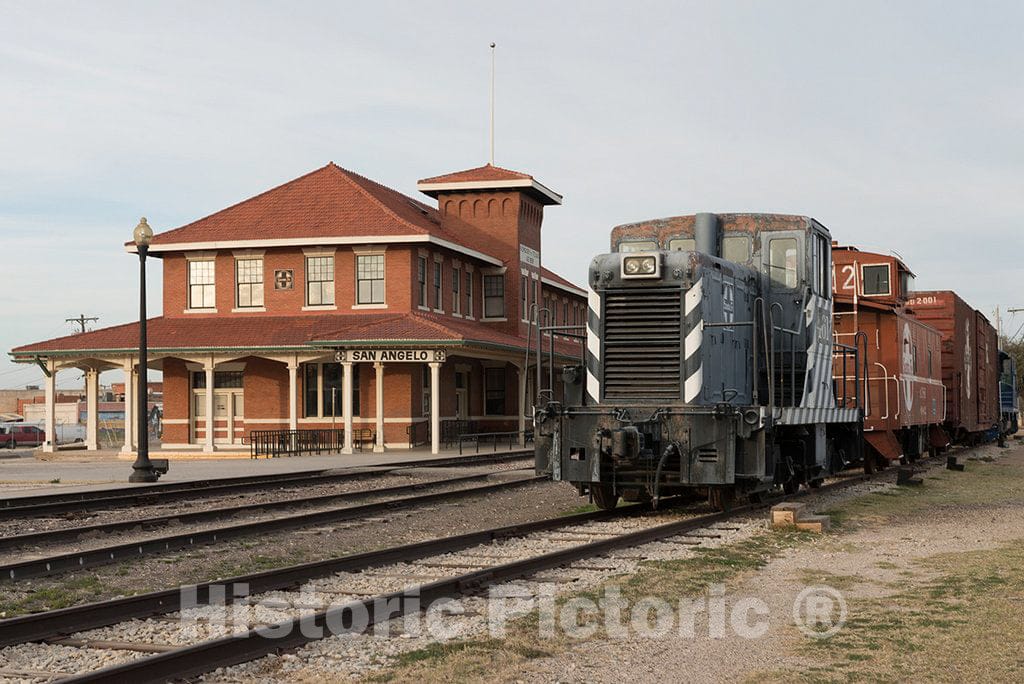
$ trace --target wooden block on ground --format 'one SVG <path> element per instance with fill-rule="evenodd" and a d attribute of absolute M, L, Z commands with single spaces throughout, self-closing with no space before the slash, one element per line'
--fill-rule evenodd
<path fill-rule="evenodd" d="M 796 524 L 797 529 L 808 531 L 820 534 L 829 530 L 831 521 L 830 517 L 822 515 L 813 515 L 809 516 L 803 516 Z"/>
<path fill-rule="evenodd" d="M 791 502 L 784 502 L 771 507 L 771 521 L 773 526 L 794 525 L 800 518 L 803 511 L 807 504 Z"/>

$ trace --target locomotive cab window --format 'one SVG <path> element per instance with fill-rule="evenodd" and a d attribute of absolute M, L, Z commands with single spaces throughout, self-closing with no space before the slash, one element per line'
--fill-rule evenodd
<path fill-rule="evenodd" d="M 866 265 L 862 266 L 862 291 L 865 296 L 878 296 L 891 294 L 890 281 L 890 269 L 888 264 L 881 264 L 877 265 Z"/>
<path fill-rule="evenodd" d="M 658 249 L 658 245 L 657 242 L 650 240 L 646 240 L 642 241 L 625 241 L 619 243 L 619 252 L 631 252 L 654 251 Z"/>
<path fill-rule="evenodd" d="M 668 241 L 668 249 L 671 251 L 695 251 L 695 239 L 691 238 L 674 238 Z"/>
<path fill-rule="evenodd" d="M 797 264 L 798 260 L 797 251 L 797 240 L 793 238 L 777 238 L 770 240 L 769 255 L 769 274 L 773 286 L 786 289 L 796 288 L 798 275 Z"/>
<path fill-rule="evenodd" d="M 900 292 L 901 296 L 905 297 L 909 297 L 910 293 L 914 291 L 915 287 L 915 278 L 911 273 L 905 270 L 901 270 L 899 274 Z"/>
<path fill-rule="evenodd" d="M 723 240 L 723 258 L 732 262 L 743 263 L 749 261 L 751 254 L 751 241 L 749 236 L 726 236 Z"/>

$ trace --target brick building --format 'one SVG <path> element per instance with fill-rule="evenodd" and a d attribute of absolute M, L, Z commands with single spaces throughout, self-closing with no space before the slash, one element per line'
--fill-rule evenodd
<path fill-rule="evenodd" d="M 163 315 L 148 321 L 149 366 L 163 371 L 164 449 L 200 449 L 207 452 L 244 448 L 251 430 L 345 428 L 345 450 L 364 437 L 379 451 L 429 442 L 435 452 L 446 421 L 470 422 L 477 431 L 525 430 L 534 390 L 526 354 L 532 312 L 539 305 L 556 325 L 585 325 L 586 292 L 541 266 L 541 227 L 545 207 L 561 203 L 561 197 L 526 174 L 488 166 L 421 180 L 417 189 L 437 201 L 433 207 L 331 163 L 310 173 L 192 223 L 154 236 L 149 253 L 163 265 Z M 134 375 L 137 361 L 137 322 L 18 347 L 10 353 L 18 361 L 43 363 L 48 369 L 47 394 L 51 406 L 57 371 L 77 367 L 87 374 L 89 446 L 96 447 L 95 406 L 98 373 L 115 367 Z M 555 336 L 556 352 L 563 357 L 580 357 L 577 343 Z M 127 384 L 125 400 L 138 410 L 133 383 Z M 132 451 L 135 437 L 128 422 L 124 451 Z"/>

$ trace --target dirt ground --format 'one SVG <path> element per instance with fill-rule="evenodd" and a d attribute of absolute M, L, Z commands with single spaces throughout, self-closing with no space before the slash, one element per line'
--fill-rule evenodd
<path fill-rule="evenodd" d="M 542 640 L 529 625 L 511 639 L 453 645 L 411 658 L 380 674 L 380 681 L 426 679 L 574 682 L 671 681 L 675 682 L 846 681 L 1022 681 L 1024 672 L 1024 444 L 1016 441 L 1009 449 L 985 445 L 966 456 L 966 472 L 952 472 L 935 463 L 922 473 L 923 484 L 824 504 L 835 525 L 829 534 L 791 536 L 768 530 L 730 553 L 708 558 L 705 565 L 661 563 L 636 577 L 617 578 L 634 619 L 624 636 L 609 638 L 604 630 L 581 640 L 563 633 Z M 657 613 L 639 611 L 642 597 L 690 607 L 675 609 L 666 634 L 651 634 Z M 605 611 L 582 616 L 604 622 Z M 608 594 L 589 592 L 594 600 Z M 651 619 L 636 623 L 638 613 Z"/>

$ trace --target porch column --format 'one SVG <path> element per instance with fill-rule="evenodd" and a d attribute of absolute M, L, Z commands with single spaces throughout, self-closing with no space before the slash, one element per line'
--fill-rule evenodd
<path fill-rule="evenodd" d="M 295 360 L 287 364 L 289 379 L 289 429 L 293 431 L 297 430 L 297 404 L 298 400 L 297 379 L 298 362 Z"/>
<path fill-rule="evenodd" d="M 85 440 L 87 450 L 98 450 L 98 385 L 99 371 L 92 368 L 86 371 L 85 379 L 86 381 L 86 399 L 87 409 L 86 432 Z"/>
<path fill-rule="evenodd" d="M 133 360 L 129 358 L 124 361 L 124 444 L 122 448 L 122 453 L 130 453 L 134 451 L 134 443 L 133 434 L 135 422 L 134 419 L 134 400 L 135 389 Z"/>
<path fill-rule="evenodd" d="M 517 370 L 518 384 L 518 398 L 517 403 L 519 416 L 518 417 L 519 447 L 525 447 L 526 441 L 525 437 L 526 425 L 525 411 L 528 404 L 526 395 L 527 389 L 527 368 L 524 366 L 516 366 Z"/>
<path fill-rule="evenodd" d="M 375 371 L 376 389 L 375 397 L 376 403 L 375 413 L 376 419 L 376 432 L 377 436 L 374 445 L 374 453 L 382 453 L 384 450 L 384 401 L 383 397 L 384 393 L 384 364 L 379 362 L 374 364 Z"/>
<path fill-rule="evenodd" d="M 343 454 L 353 454 L 353 387 L 352 382 L 353 362 L 342 362 L 343 372 L 343 415 L 344 437 L 344 445 L 342 451 Z"/>
<path fill-rule="evenodd" d="M 204 364 L 206 390 L 205 388 L 205 398 L 206 428 L 203 451 L 209 453 L 214 451 L 215 420 L 214 415 L 214 369 L 215 365 L 212 359 Z"/>
<path fill-rule="evenodd" d="M 430 388 L 431 396 L 430 415 L 431 437 L 431 454 L 439 454 L 440 435 L 439 384 L 440 369 L 441 362 L 430 362 Z"/>
<path fill-rule="evenodd" d="M 57 439 L 55 431 L 56 425 L 55 415 L 56 385 L 57 371 L 52 363 L 48 363 L 50 371 L 50 375 L 45 378 L 45 411 L 44 418 L 45 440 L 42 449 L 45 452 L 52 452 L 56 451 Z"/>

